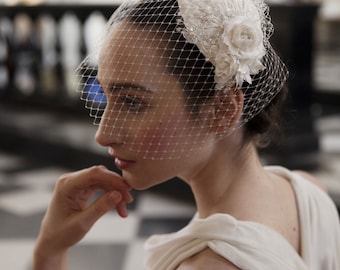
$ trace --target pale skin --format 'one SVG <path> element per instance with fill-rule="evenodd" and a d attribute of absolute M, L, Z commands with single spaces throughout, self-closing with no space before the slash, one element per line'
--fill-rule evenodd
<path fill-rule="evenodd" d="M 180 84 L 173 78 L 163 72 L 157 75 L 153 69 L 159 62 L 157 56 L 146 60 L 152 65 L 128 65 L 129 61 L 135 63 L 137 55 L 150 55 L 158 53 L 149 47 L 150 40 L 144 47 L 143 40 L 138 41 L 139 46 L 132 48 L 136 55 L 127 55 L 130 45 L 126 40 L 124 46 L 114 46 L 119 40 L 119 34 L 112 33 L 115 39 L 108 39 L 109 46 L 101 53 L 98 78 L 108 98 L 108 104 L 96 136 L 96 141 L 101 145 L 108 148 L 111 156 L 131 161 L 134 165 L 122 171 L 122 177 L 101 166 L 97 166 L 62 176 L 57 183 L 51 203 L 44 218 L 34 253 L 33 270 L 67 270 L 67 251 L 82 239 L 100 217 L 114 208 L 123 219 L 128 216 L 126 204 L 133 200 L 129 192 L 132 189 L 143 190 L 177 176 L 187 183 L 193 191 L 199 217 L 204 218 L 216 213 L 226 213 L 240 220 L 246 220 L 260 223 L 277 231 L 300 253 L 300 236 L 299 219 L 294 192 L 288 180 L 268 172 L 262 166 L 254 144 L 250 142 L 245 145 L 241 142 L 243 128 L 237 129 L 230 135 L 216 142 L 214 137 L 237 124 L 241 115 L 243 96 L 241 91 L 235 90 L 225 96 L 230 110 L 221 117 L 213 117 L 224 111 L 215 107 L 205 109 L 211 121 L 205 145 L 193 155 L 175 160 L 150 160 L 141 158 L 136 153 L 143 152 L 143 139 L 138 135 L 146 133 L 159 132 L 156 123 L 167 123 L 169 127 L 175 121 L 165 112 L 182 112 L 176 116 L 176 125 L 181 125 L 189 116 L 185 114 Z M 143 101 L 151 103 L 143 113 L 149 121 L 141 122 L 136 130 L 129 130 L 127 121 L 112 132 L 105 132 L 105 127 L 113 121 L 112 109 L 121 96 L 133 93 L 138 96 L 141 90 L 130 90 L 118 91 L 112 94 L 106 86 L 126 81 L 151 89 L 150 97 Z M 241 269 L 230 262 L 215 254 L 210 249 L 206 249 L 196 255 L 184 261 L 178 266 L 176 270 L 197 270 L 201 269 L 230 270 Z M 88 205 L 89 198 L 99 189 L 105 192 L 93 205 Z M 153 74 L 158 77 L 163 76 L 161 80 L 156 81 L 151 78 L 138 77 L 139 69 L 146 70 L 145 74 Z M 128 59 L 126 66 L 114 67 L 114 63 L 120 61 L 119 57 Z M 165 101 L 172 100 L 171 106 L 152 106 Z M 110 70 L 112 75 L 109 79 L 101 70 Z M 147 118 L 152 109 L 153 115 L 162 115 L 157 118 Z M 129 120 L 130 114 L 128 108 L 125 114 Z M 132 151 L 134 145 L 138 145 L 137 151 Z M 161 85 L 161 81 L 167 81 L 167 85 Z M 131 26 L 122 25 L 123 30 Z M 108 58 L 114 60 L 109 62 L 104 60 Z M 153 113 L 160 109 L 162 113 Z M 118 133 L 125 136 L 113 136 Z M 134 110 L 134 117 L 139 117 Z M 314 178 L 312 182 L 319 183 Z"/>

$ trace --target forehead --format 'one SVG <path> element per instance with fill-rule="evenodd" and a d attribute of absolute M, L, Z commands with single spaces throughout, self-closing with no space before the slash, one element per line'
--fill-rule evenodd
<path fill-rule="evenodd" d="M 166 68 L 167 58 L 165 50 L 166 44 L 160 37 L 153 32 L 141 29 L 128 23 L 120 23 L 115 25 L 105 39 L 100 52 L 98 67 L 98 77 L 101 83 L 123 82 L 151 84 L 154 88 L 155 84 L 163 86 L 165 84 L 178 84 L 177 80 L 171 75 Z"/>

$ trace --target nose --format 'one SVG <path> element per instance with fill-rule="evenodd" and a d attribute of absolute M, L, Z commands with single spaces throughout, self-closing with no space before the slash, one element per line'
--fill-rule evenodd
<path fill-rule="evenodd" d="M 98 144 L 105 147 L 109 146 L 111 144 L 110 142 L 112 141 L 110 137 L 111 137 L 109 133 L 107 131 L 106 133 L 102 124 L 100 124 L 95 135 L 95 139 Z"/>
<path fill-rule="evenodd" d="M 122 144 L 122 140 L 123 140 L 122 136 L 120 135 L 122 131 L 121 129 L 119 130 L 115 127 L 118 123 L 112 119 L 111 120 L 109 119 L 113 116 L 112 115 L 109 117 L 105 117 L 106 113 L 105 111 L 104 114 L 100 122 L 99 126 L 95 135 L 95 138 L 96 142 L 102 146 L 107 147 L 109 146 Z"/>

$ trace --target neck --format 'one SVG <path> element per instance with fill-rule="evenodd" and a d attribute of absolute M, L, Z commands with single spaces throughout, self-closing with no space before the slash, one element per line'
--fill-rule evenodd
<path fill-rule="evenodd" d="M 232 147 L 226 147 L 222 142 L 216 144 L 213 150 L 202 167 L 200 163 L 200 169 L 194 174 L 189 177 L 183 178 L 190 186 L 193 192 L 196 201 L 199 217 L 204 218 L 216 213 L 229 213 L 233 206 L 240 196 L 245 188 L 249 187 L 249 183 L 265 178 L 265 172 L 261 164 L 256 150 L 253 144 L 249 144 L 240 150 L 240 146 Z"/>

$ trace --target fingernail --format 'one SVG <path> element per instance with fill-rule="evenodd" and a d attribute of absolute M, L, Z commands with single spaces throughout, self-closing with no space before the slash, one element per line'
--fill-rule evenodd
<path fill-rule="evenodd" d="M 128 203 L 132 203 L 134 200 L 133 196 L 128 192 L 128 194 L 127 192 L 128 197 L 126 202 Z"/>

